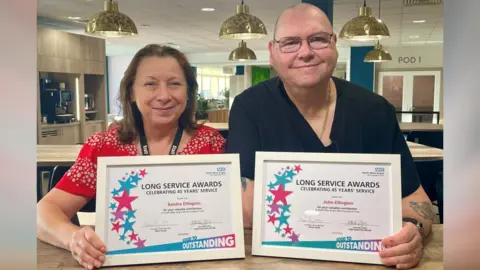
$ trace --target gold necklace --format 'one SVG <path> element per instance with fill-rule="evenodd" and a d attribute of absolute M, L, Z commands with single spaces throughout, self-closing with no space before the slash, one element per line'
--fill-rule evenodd
<path fill-rule="evenodd" d="M 325 114 L 324 123 L 323 121 L 322 131 L 320 137 L 320 141 L 323 137 L 323 135 L 325 130 L 325 126 L 326 126 L 329 113 L 329 104 L 331 92 L 331 88 L 330 81 L 329 79 L 328 85 L 328 89 L 327 104 L 327 110 Z"/>

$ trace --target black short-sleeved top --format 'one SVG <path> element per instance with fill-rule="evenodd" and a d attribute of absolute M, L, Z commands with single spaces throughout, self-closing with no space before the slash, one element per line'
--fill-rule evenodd
<path fill-rule="evenodd" d="M 333 142 L 326 148 L 306 120 L 286 94 L 283 84 L 279 78 L 275 77 L 251 87 L 235 97 L 230 111 L 228 136 L 226 146 L 226 153 L 240 153 L 241 176 L 254 180 L 255 151 L 312 152 L 365 153 L 392 154 L 401 154 L 402 197 L 406 197 L 418 189 L 420 182 L 412 156 L 400 128 L 396 117 L 395 108 L 383 97 L 369 90 L 342 79 L 333 77 L 337 92 L 337 98 L 333 124 L 330 137 Z"/>

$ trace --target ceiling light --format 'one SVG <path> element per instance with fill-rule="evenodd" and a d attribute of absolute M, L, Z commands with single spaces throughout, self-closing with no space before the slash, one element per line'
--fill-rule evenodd
<path fill-rule="evenodd" d="M 74 16 L 69 16 L 68 19 L 73 20 L 80 20 L 81 18 L 82 17 Z"/>
<path fill-rule="evenodd" d="M 111 0 L 106 0 L 104 3 L 104 11 L 98 13 L 93 16 L 89 21 L 85 29 L 86 33 L 94 35 L 98 35 L 108 37 L 121 37 L 138 35 L 138 32 L 136 26 L 132 20 L 128 16 L 124 14 L 119 12 L 118 5 L 117 1 Z"/>
<path fill-rule="evenodd" d="M 139 26 L 143 27 L 147 28 L 151 26 L 147 24 L 143 24 Z"/>
<path fill-rule="evenodd" d="M 255 60 L 257 59 L 255 54 L 251 49 L 247 48 L 246 44 L 243 40 L 239 43 L 239 47 L 232 51 L 229 56 L 229 60 L 232 61 L 238 61 Z"/>
<path fill-rule="evenodd" d="M 239 39 L 243 40 L 248 39 L 255 39 L 262 38 L 267 35 L 267 31 L 265 26 L 263 22 L 257 17 L 249 14 L 249 8 L 242 0 L 241 4 L 236 6 L 236 14 L 224 21 L 222 25 L 218 36 L 222 39 Z"/>
<path fill-rule="evenodd" d="M 364 1 L 364 5 L 360 8 L 358 12 L 358 16 L 352 19 L 345 24 L 342 29 L 340 33 L 340 38 L 345 40 L 360 41 L 368 41 L 384 39 L 390 37 L 389 31 L 387 27 L 383 21 L 372 16 L 372 12 L 371 8 L 366 6 L 366 1 Z"/>
<path fill-rule="evenodd" d="M 417 35 L 413 35 L 415 36 L 410 36 L 410 38 L 419 38 L 419 36 Z"/>
<path fill-rule="evenodd" d="M 215 11 L 215 9 L 213 8 L 203 8 L 200 10 L 208 12 Z"/>
<path fill-rule="evenodd" d="M 380 62 L 391 61 L 392 59 L 392 57 L 388 51 L 384 50 L 382 46 L 378 41 L 373 50 L 369 51 L 364 58 L 364 62 Z"/>
<path fill-rule="evenodd" d="M 413 23 L 424 23 L 427 21 L 423 20 L 414 20 Z"/>

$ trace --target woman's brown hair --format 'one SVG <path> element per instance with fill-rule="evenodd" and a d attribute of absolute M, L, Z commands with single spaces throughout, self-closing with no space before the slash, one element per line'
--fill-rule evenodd
<path fill-rule="evenodd" d="M 124 75 L 120 85 L 120 102 L 122 106 L 123 114 L 123 118 L 120 122 L 120 128 L 117 134 L 121 143 L 126 144 L 132 143 L 139 135 L 143 134 L 143 125 L 142 116 L 137 106 L 132 100 L 132 88 L 139 64 L 144 58 L 151 57 L 172 57 L 177 60 L 183 71 L 187 84 L 187 103 L 185 111 L 181 115 L 179 119 L 179 123 L 185 130 L 195 130 L 197 126 L 195 115 L 196 109 L 196 95 L 198 86 L 194 72 L 188 60 L 183 53 L 174 48 L 155 44 L 151 44 L 146 46 L 137 52 L 130 63 Z"/>

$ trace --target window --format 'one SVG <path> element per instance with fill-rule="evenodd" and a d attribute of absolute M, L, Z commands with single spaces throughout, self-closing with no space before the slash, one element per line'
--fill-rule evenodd
<path fill-rule="evenodd" d="M 230 78 L 231 74 L 223 74 L 223 68 L 207 67 L 203 67 L 201 68 L 197 68 L 197 81 L 199 85 L 199 94 L 203 96 L 206 99 L 224 99 L 224 91 L 230 89 Z"/>

